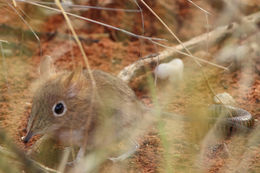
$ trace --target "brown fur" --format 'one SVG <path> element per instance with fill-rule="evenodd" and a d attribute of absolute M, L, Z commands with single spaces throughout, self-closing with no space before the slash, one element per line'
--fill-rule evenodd
<path fill-rule="evenodd" d="M 63 72 L 55 73 L 54 70 L 48 69 L 52 67 L 48 56 L 41 66 L 41 76 L 34 92 L 32 109 L 27 128 L 27 134 L 50 134 L 58 138 L 64 142 L 68 142 L 72 145 L 82 146 L 85 140 L 85 136 L 88 136 L 88 146 L 94 147 L 104 145 L 104 141 L 111 142 L 125 138 L 134 138 L 139 132 L 140 127 L 144 127 L 144 114 L 147 112 L 142 103 L 139 102 L 131 88 L 120 79 L 102 71 L 94 70 L 92 73 L 96 83 L 96 87 L 93 87 L 88 73 L 82 71 L 80 67 L 73 72 Z M 63 116 L 59 117 L 54 117 L 52 110 L 53 105 L 61 100 L 66 104 L 67 110 Z M 43 72 L 43 69 L 49 72 L 47 73 Z"/>

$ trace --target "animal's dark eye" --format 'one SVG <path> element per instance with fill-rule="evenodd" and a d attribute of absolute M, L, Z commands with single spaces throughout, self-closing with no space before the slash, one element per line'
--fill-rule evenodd
<path fill-rule="evenodd" d="M 60 101 L 54 105 L 53 108 L 53 112 L 54 116 L 63 116 L 66 111 L 66 106 L 64 102 L 62 101 Z"/>
<path fill-rule="evenodd" d="M 58 103 L 55 107 L 55 109 L 54 110 L 56 114 L 62 114 L 64 110 L 64 107 L 62 103 Z"/>

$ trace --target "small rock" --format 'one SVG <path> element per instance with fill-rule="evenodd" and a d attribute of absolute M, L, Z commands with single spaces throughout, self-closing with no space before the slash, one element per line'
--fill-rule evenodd
<path fill-rule="evenodd" d="M 218 104 L 222 104 L 222 103 L 226 105 L 230 105 L 235 106 L 236 104 L 236 103 L 232 96 L 229 94 L 225 92 L 224 93 L 220 93 L 215 96 L 214 95 L 214 99 L 213 97 L 215 103 Z M 220 101 L 221 99 L 221 103 Z"/>
<path fill-rule="evenodd" d="M 177 58 L 167 63 L 162 63 L 156 67 L 155 71 L 154 72 L 156 76 L 160 79 L 164 80 L 168 79 L 169 81 L 175 83 L 173 82 L 178 82 L 182 80 L 183 78 L 183 71 L 184 65 L 182 60 Z"/>

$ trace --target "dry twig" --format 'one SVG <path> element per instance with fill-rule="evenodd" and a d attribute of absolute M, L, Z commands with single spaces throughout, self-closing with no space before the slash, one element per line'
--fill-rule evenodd
<path fill-rule="evenodd" d="M 247 29 L 243 32 L 249 33 L 255 31 L 255 27 L 253 26 L 259 25 L 260 19 L 260 12 L 258 12 L 251 15 L 242 18 L 240 24 L 236 23 L 232 23 L 228 25 L 218 27 L 212 31 L 193 38 L 190 40 L 179 45 L 172 47 L 165 47 L 167 48 L 163 51 L 156 54 L 152 54 L 145 57 L 129 65 L 119 72 L 118 77 L 125 81 L 125 82 L 129 82 L 129 81 L 140 73 L 142 73 L 142 71 L 145 67 L 156 63 L 158 60 L 161 61 L 173 59 L 173 57 L 179 54 L 183 51 L 185 46 L 188 50 L 193 52 L 203 48 L 204 45 L 206 40 L 208 40 L 208 45 L 211 46 L 215 45 L 224 39 L 230 36 L 236 31 L 243 25 L 243 28 L 246 24 L 247 25 Z M 213 63 L 211 63 L 205 60 L 195 57 L 198 61 L 212 65 L 221 68 L 225 69 L 224 68 Z M 189 56 L 191 55 L 187 54 L 185 55 L 191 57 Z"/>

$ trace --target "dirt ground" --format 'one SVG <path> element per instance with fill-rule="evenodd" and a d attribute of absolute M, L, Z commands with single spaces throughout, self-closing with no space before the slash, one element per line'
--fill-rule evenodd
<path fill-rule="evenodd" d="M 248 59 L 250 69 L 246 70 L 239 69 L 231 72 L 227 72 L 209 65 L 204 65 L 211 86 L 216 93 L 226 92 L 233 96 L 238 106 L 250 112 L 256 121 L 251 134 L 243 136 L 237 136 L 217 141 L 218 147 L 213 151 L 206 148 L 205 157 L 200 155 L 203 141 L 207 131 L 200 121 L 188 124 L 177 122 L 170 120 L 165 125 L 166 134 L 161 134 L 157 127 L 152 127 L 144 137 L 139 139 L 140 147 L 135 155 L 121 165 L 113 166 L 109 163 L 105 163 L 102 169 L 103 172 L 136 172 L 151 173 L 168 171 L 179 172 L 190 172 L 195 170 L 199 172 L 232 172 L 239 167 L 241 172 L 258 172 L 260 164 L 260 152 L 259 141 L 255 146 L 254 144 L 260 119 L 260 54 Z M 10 36 L 11 32 L 9 27 L 7 34 L 0 34 L 4 39 L 17 44 L 23 44 L 32 52 L 31 56 L 27 55 L 25 49 L 21 54 L 21 50 L 16 52 L 12 51 L 10 55 L 1 60 L 0 103 L 0 123 L 17 145 L 26 151 L 40 137 L 35 137 L 30 143 L 25 145 L 21 141 L 21 137 L 25 135 L 27 122 L 30 112 L 32 95 L 31 90 L 31 84 L 38 76 L 38 65 L 42 58 L 39 54 L 52 56 L 55 60 L 55 65 L 58 70 L 72 70 L 79 65 L 84 63 L 80 50 L 73 40 L 62 15 L 54 14 L 39 20 L 29 18 L 32 25 L 36 27 L 38 32 L 42 33 L 40 38 L 42 51 L 40 51 L 37 42 L 27 37 L 26 33 L 29 29 L 20 22 L 16 24 L 13 20 L 17 20 L 17 16 L 7 10 L 11 14 L 4 18 L 0 19 L 0 31 L 5 31 L 4 25 L 9 26 L 13 29 L 18 27 L 21 31 L 13 30 L 20 33 L 15 36 Z M 127 36 L 118 31 L 84 21 L 73 19 L 73 23 L 82 43 L 92 69 L 99 69 L 117 75 L 123 68 L 145 56 L 164 50 L 148 41 Z M 177 86 L 169 86 L 163 81 L 157 81 L 156 88 L 159 100 L 167 111 L 183 115 L 194 115 L 194 108 L 201 108 L 213 103 L 212 98 L 213 96 L 202 75 L 201 70 L 189 57 L 180 57 L 184 62 L 184 80 Z M 185 0 L 179 0 L 174 3 L 163 1 L 159 3 L 152 1 L 147 2 L 166 22 L 170 24 L 170 28 L 184 41 L 202 33 L 206 32 L 205 14 Z M 138 34 L 142 35 L 142 22 L 140 14 L 127 14 L 123 12 L 100 11 L 91 9 L 85 12 L 76 12 L 83 16 L 98 20 L 111 25 L 117 26 Z M 167 31 L 145 7 L 141 5 L 144 16 L 144 32 L 146 36 L 161 37 L 173 40 Z M 138 96 L 146 105 L 153 107 L 152 97 L 149 91 L 149 75 L 153 69 L 149 69 L 148 73 L 131 80 L 130 85 Z M 196 56 L 212 61 L 223 45 L 230 43 L 242 44 L 247 37 L 242 39 L 232 38 L 210 48 L 208 53 L 204 50 L 194 52 Z M 221 15 L 220 11 L 224 5 L 220 3 L 204 3 L 200 1 L 195 1 L 213 14 L 210 18 L 210 23 L 214 28 L 214 23 Z M 254 0 L 244 5 L 240 12 L 246 15 L 260 9 Z M 105 6 L 116 8 L 133 8 L 133 3 L 111 1 Z M 29 6 L 22 6 L 31 18 L 36 12 Z M 219 25 L 238 20 L 233 16 L 227 20 L 219 21 Z M 6 49 L 15 50 L 17 47 L 7 47 Z M 90 1 L 92 6 L 98 1 Z M 178 44 L 175 40 L 172 45 Z M 6 13 L 5 9 L 1 13 Z M 23 49 L 19 45 L 18 49 Z"/>

